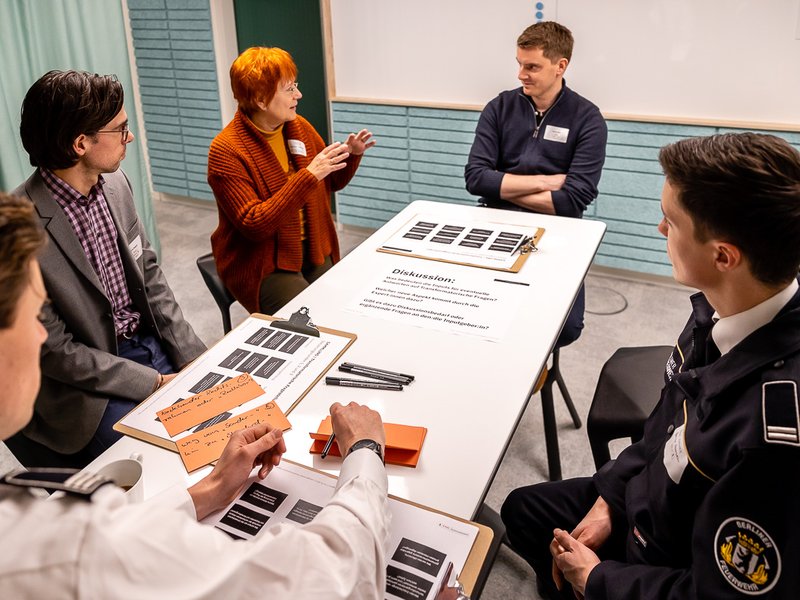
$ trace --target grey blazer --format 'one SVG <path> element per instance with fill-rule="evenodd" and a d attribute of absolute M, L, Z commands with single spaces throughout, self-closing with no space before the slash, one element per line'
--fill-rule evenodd
<path fill-rule="evenodd" d="M 119 357 L 110 302 L 100 281 L 88 260 L 68 219 L 53 197 L 37 170 L 14 194 L 29 198 L 34 204 L 49 240 L 38 258 L 50 303 L 43 309 L 43 323 L 49 333 L 41 354 L 42 380 L 32 422 L 22 431 L 27 437 L 61 453 L 70 454 L 80 450 L 92 439 L 111 396 L 140 402 L 154 390 L 158 374 L 152 369 Z M 176 369 L 180 369 L 207 349 L 186 321 L 160 268 L 135 209 L 130 183 L 122 170 L 113 173 L 104 175 L 104 191 L 118 234 L 118 244 L 127 282 L 134 306 L 142 315 L 141 322 L 154 332 Z"/>

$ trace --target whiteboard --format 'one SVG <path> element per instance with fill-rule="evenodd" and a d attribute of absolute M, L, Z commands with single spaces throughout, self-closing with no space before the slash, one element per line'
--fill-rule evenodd
<path fill-rule="evenodd" d="M 566 76 L 569 86 L 598 105 L 604 114 L 706 121 L 724 120 L 754 123 L 800 124 L 800 0 L 494 0 L 329 0 L 334 97 L 417 104 L 481 107 L 502 90 L 517 87 L 516 38 L 540 11 L 544 19 L 558 20 L 572 30 L 577 43 Z"/>

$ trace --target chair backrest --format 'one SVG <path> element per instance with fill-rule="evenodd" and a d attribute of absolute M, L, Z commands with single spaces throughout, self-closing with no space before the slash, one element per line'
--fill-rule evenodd
<path fill-rule="evenodd" d="M 227 333 L 231 330 L 230 307 L 236 300 L 219 277 L 214 259 L 213 254 L 209 253 L 198 258 L 196 262 L 197 266 L 206 285 L 212 295 L 222 314 L 224 332 Z"/>
<path fill-rule="evenodd" d="M 607 444 L 610 440 L 628 437 L 635 441 L 641 438 L 645 421 L 658 402 L 664 383 L 665 365 L 673 346 L 656 346 L 620 348 L 606 361 L 601 371 L 587 419 L 587 430 L 595 463 L 598 468 L 610 459 Z"/>

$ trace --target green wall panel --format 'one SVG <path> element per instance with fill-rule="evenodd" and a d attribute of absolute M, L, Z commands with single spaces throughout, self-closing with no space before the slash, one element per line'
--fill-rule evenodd
<path fill-rule="evenodd" d="M 156 191 L 206 200 L 214 199 L 205 180 L 205 163 L 210 142 L 222 127 L 209 6 L 209 0 L 128 0 L 129 13 L 150 158 L 153 186 Z M 203 156 L 202 169 L 199 163 L 188 158 Z"/>

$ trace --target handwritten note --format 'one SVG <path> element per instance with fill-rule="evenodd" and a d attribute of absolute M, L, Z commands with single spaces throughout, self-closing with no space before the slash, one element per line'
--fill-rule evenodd
<path fill-rule="evenodd" d="M 197 433 L 180 439 L 177 443 L 178 449 L 187 471 L 191 472 L 215 461 L 220 457 L 230 437 L 235 431 L 263 423 L 266 423 L 283 430 L 288 430 L 291 426 L 281 410 L 274 402 L 269 403 L 233 417 L 214 426 L 206 428 Z"/>
<path fill-rule="evenodd" d="M 245 373 L 210 388 L 157 412 L 158 417 L 171 437 L 208 420 L 230 409 L 263 395 L 264 391 L 249 374 Z"/>

